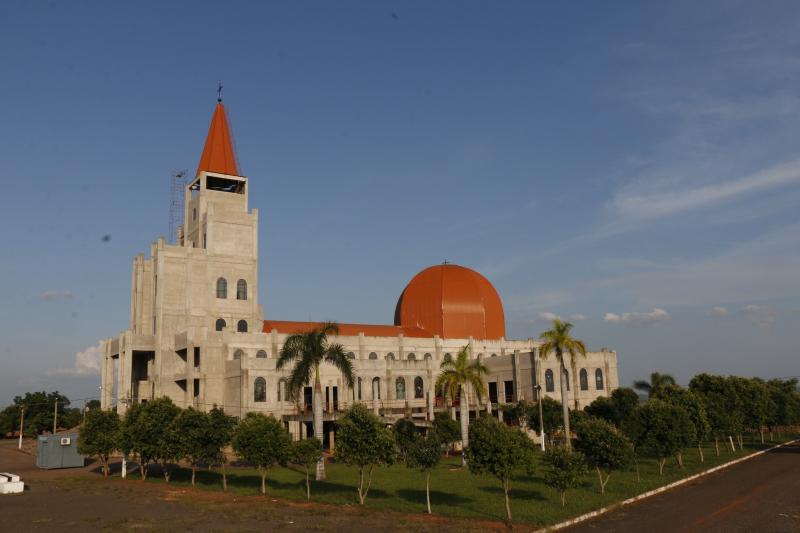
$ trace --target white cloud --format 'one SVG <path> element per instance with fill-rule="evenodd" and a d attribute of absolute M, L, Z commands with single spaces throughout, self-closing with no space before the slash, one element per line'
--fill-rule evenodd
<path fill-rule="evenodd" d="M 552 320 L 560 319 L 560 316 L 554 313 L 550 312 L 540 312 L 537 316 L 537 321 L 554 321 Z"/>
<path fill-rule="evenodd" d="M 586 317 L 585 315 L 580 313 L 577 313 L 570 316 L 570 319 L 574 321 L 581 321 L 586 319 Z"/>
<path fill-rule="evenodd" d="M 793 161 L 788 163 L 771 167 L 742 178 L 727 180 L 698 187 L 679 187 L 668 190 L 636 190 L 642 187 L 626 188 L 614 196 L 613 205 L 623 218 L 653 218 L 671 215 L 746 196 L 758 192 L 800 182 L 800 161 Z"/>
<path fill-rule="evenodd" d="M 742 314 L 747 318 L 760 327 L 768 327 L 774 323 L 776 318 L 776 314 L 774 310 L 768 306 L 751 304 L 752 305 L 746 305 L 742 310 Z"/>
<path fill-rule="evenodd" d="M 92 375 L 100 375 L 102 357 L 104 352 L 103 347 L 103 341 L 98 341 L 97 345 L 89 347 L 82 351 L 76 353 L 74 365 L 70 368 L 59 369 L 51 373 L 54 374 L 79 376 Z"/>
<path fill-rule="evenodd" d="M 655 308 L 651 311 L 647 312 L 626 312 L 619 314 L 609 312 L 604 315 L 604 320 L 609 323 L 614 324 L 619 324 L 635 326 L 644 326 L 668 320 L 671 318 L 668 312 L 659 308 Z"/>
<path fill-rule="evenodd" d="M 729 311 L 726 307 L 720 306 L 715 306 L 711 311 L 712 316 L 719 317 L 725 317 L 729 315 Z"/>
<path fill-rule="evenodd" d="M 66 289 L 64 290 L 48 290 L 41 293 L 38 297 L 40 300 L 49 302 L 61 300 L 66 300 L 71 299 L 75 296 L 71 291 Z"/>

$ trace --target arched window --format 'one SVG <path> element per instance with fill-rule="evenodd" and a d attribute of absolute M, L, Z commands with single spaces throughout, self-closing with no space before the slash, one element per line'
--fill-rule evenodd
<path fill-rule="evenodd" d="M 414 380 L 414 398 L 419 399 L 424 397 L 423 383 L 423 379 L 417 375 Z"/>
<path fill-rule="evenodd" d="M 405 379 L 399 376 L 396 380 L 396 399 L 401 400 L 406 400 L 405 385 Z"/>
<path fill-rule="evenodd" d="M 429 353 L 425 353 L 424 356 L 424 360 L 432 360 L 432 355 Z"/>
<path fill-rule="evenodd" d="M 377 399 L 381 399 L 381 395 L 380 378 L 376 377 L 372 379 L 372 384 L 373 398 Z"/>
<path fill-rule="evenodd" d="M 259 350 L 256 355 L 256 358 L 262 358 L 266 359 L 268 356 L 266 351 L 264 350 Z"/>
<path fill-rule="evenodd" d="M 497 355 L 496 353 L 492 353 L 491 356 L 492 357 L 496 357 Z"/>
<path fill-rule="evenodd" d="M 219 332 L 223 331 L 226 326 L 226 322 L 223 318 L 218 318 L 215 323 L 215 330 Z"/>
<path fill-rule="evenodd" d="M 358 400 L 362 400 L 362 378 L 358 376 L 357 381 L 357 398 Z"/>
<path fill-rule="evenodd" d="M 412 352 L 407 355 L 407 360 L 411 361 L 415 361 L 416 359 L 415 353 Z"/>
<path fill-rule="evenodd" d="M 247 282 L 243 279 L 239 279 L 237 282 L 237 300 L 247 300 Z"/>
<path fill-rule="evenodd" d="M 449 353 L 445 353 L 443 358 L 444 360 L 451 359 L 452 359 L 452 354 L 448 352 Z"/>
<path fill-rule="evenodd" d="M 604 384 L 603 373 L 601 369 L 596 369 L 595 374 L 596 390 L 603 390 L 604 388 Z"/>
<path fill-rule="evenodd" d="M 570 391 L 570 380 L 569 371 L 565 369 L 564 368 L 564 372 L 566 384 L 566 390 L 569 391 Z"/>
<path fill-rule="evenodd" d="M 244 320 L 239 320 L 237 324 L 237 332 L 247 332 L 248 330 L 248 326 L 246 321 Z"/>
<path fill-rule="evenodd" d="M 355 359 L 356 357 L 354 352 L 348 352 L 346 355 L 347 358 L 350 359 Z"/>
<path fill-rule="evenodd" d="M 233 359 L 235 360 L 239 360 L 243 358 L 244 356 L 244 352 L 240 349 L 236 349 L 233 355 Z"/>
<path fill-rule="evenodd" d="M 374 352 L 371 352 L 368 357 L 371 360 L 377 360 L 378 358 L 378 354 Z"/>
<path fill-rule="evenodd" d="M 580 390 L 585 391 L 589 389 L 588 384 L 588 375 L 586 369 L 581 369 L 579 375 L 580 386 Z"/>
<path fill-rule="evenodd" d="M 289 401 L 288 394 L 288 383 L 286 378 L 281 378 L 278 383 L 278 402 L 284 401 Z"/>
<path fill-rule="evenodd" d="M 257 377 L 254 382 L 254 402 L 266 402 L 266 380 L 262 377 Z"/>
<path fill-rule="evenodd" d="M 216 290 L 216 294 L 217 298 L 222 299 L 227 299 L 227 282 L 225 278 L 221 277 L 217 279 Z"/>
<path fill-rule="evenodd" d="M 395 360 L 395 356 L 394 353 L 390 352 L 386 355 L 387 360 Z"/>
<path fill-rule="evenodd" d="M 546 392 L 554 392 L 554 377 L 553 372 L 550 368 L 545 373 L 545 386 Z"/>

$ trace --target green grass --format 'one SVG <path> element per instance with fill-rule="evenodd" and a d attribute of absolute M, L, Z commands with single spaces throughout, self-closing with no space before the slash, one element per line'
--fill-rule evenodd
<path fill-rule="evenodd" d="M 745 445 L 745 451 L 729 452 L 722 447 L 718 458 L 712 445 L 704 447 L 705 463 L 700 463 L 697 449 L 687 449 L 684 455 L 684 468 L 680 470 L 674 459 L 667 462 L 663 477 L 659 476 L 656 459 L 649 458 L 639 459 L 641 481 L 637 482 L 634 469 L 612 473 L 605 496 L 601 498 L 596 474 L 586 476 L 581 487 L 568 492 L 566 506 L 562 508 L 558 494 L 543 484 L 543 465 L 538 464 L 534 476 L 521 476 L 512 481 L 511 504 L 514 521 L 542 525 L 549 525 L 634 496 L 772 445 L 792 439 L 788 437 L 780 440 L 769 441 L 764 445 Z M 501 521 L 505 519 L 501 483 L 493 477 L 473 475 L 460 468 L 460 458 L 445 458 L 431 476 L 431 503 L 433 512 L 447 516 Z M 365 507 L 412 513 L 426 513 L 424 474 L 401 465 L 376 469 Z M 312 481 L 312 501 L 329 504 L 357 506 L 357 470 L 330 461 L 327 465 L 327 480 L 320 482 Z M 267 497 L 295 500 L 305 500 L 304 472 L 298 468 L 271 468 L 268 474 Z M 244 495 L 259 495 L 260 477 L 256 468 L 228 467 L 228 491 Z M 221 491 L 221 473 L 198 470 L 198 490 Z M 190 470 L 178 469 L 173 474 L 171 484 L 184 487 L 190 484 Z M 165 483 L 155 468 L 151 468 L 148 482 Z M 138 473 L 130 473 L 132 479 L 138 478 Z"/>

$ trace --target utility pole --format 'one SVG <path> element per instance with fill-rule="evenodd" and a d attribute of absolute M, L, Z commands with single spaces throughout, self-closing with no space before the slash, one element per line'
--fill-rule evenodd
<path fill-rule="evenodd" d="M 23 424 L 24 420 L 25 408 L 26 407 L 22 406 L 21 411 L 20 429 L 19 434 L 19 438 L 18 449 L 21 449 L 22 445 L 23 433 Z"/>
<path fill-rule="evenodd" d="M 58 401 L 56 397 L 54 404 L 54 415 L 53 430 L 52 434 L 54 435 L 56 434 L 57 422 L 57 409 Z"/>

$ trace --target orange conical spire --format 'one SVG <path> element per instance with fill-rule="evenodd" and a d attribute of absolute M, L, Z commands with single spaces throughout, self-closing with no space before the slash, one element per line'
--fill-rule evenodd
<path fill-rule="evenodd" d="M 224 106 L 219 98 L 216 106 L 198 168 L 197 173 L 204 171 L 234 175 L 238 175 L 238 168 L 233 147 L 233 143 Z"/>

